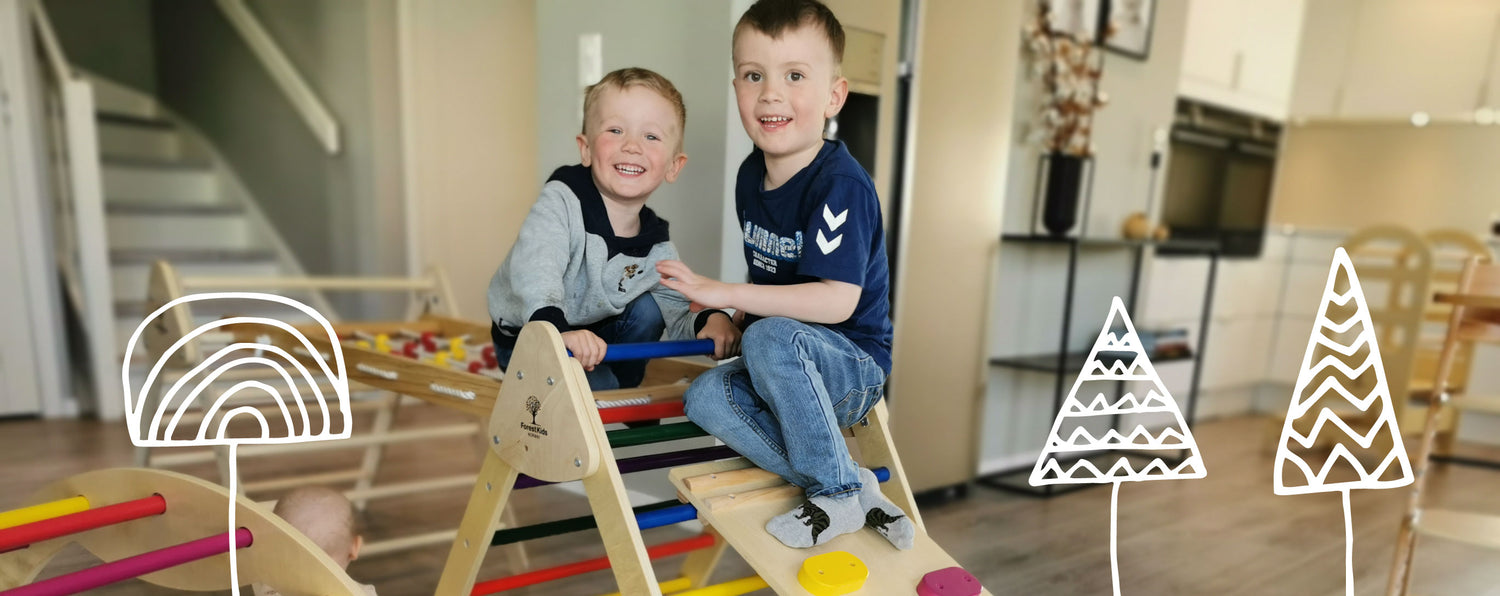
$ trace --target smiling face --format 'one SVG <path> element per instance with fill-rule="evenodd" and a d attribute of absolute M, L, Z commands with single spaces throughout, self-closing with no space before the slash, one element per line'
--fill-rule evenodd
<path fill-rule="evenodd" d="M 595 184 L 605 199 L 623 203 L 644 202 L 663 181 L 673 182 L 688 158 L 681 152 L 682 134 L 677 113 L 672 103 L 652 90 L 639 86 L 630 86 L 623 88 L 607 87 L 587 115 L 586 133 L 577 136 L 582 164 L 591 169 Z"/>
<path fill-rule="evenodd" d="M 825 120 L 839 113 L 847 94 L 847 81 L 838 74 L 834 54 L 827 36 L 818 28 L 806 25 L 784 31 L 779 38 L 773 38 L 753 28 L 743 26 L 735 38 L 733 52 L 735 72 L 734 88 L 742 123 L 755 145 L 764 152 L 769 165 L 775 162 L 789 163 L 799 169 L 812 162 L 821 148 Z"/>

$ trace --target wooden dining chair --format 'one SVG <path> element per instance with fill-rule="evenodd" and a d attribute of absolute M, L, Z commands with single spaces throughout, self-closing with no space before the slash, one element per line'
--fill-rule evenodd
<path fill-rule="evenodd" d="M 1500 415 L 1500 397 L 1465 395 L 1454 392 L 1451 382 L 1460 350 L 1479 342 L 1500 343 L 1500 266 L 1474 256 L 1463 269 L 1454 292 L 1443 292 L 1435 295 L 1433 302 L 1451 307 L 1447 332 L 1442 346 L 1432 389 L 1434 398 L 1427 401 L 1425 421 L 1414 465 L 1415 477 L 1398 537 L 1395 560 L 1388 585 L 1388 595 L 1405 595 L 1411 582 L 1411 570 L 1418 536 L 1432 536 L 1500 550 L 1500 516 L 1423 507 L 1423 495 L 1441 420 L 1447 410 L 1461 411 L 1476 410 Z"/>
<path fill-rule="evenodd" d="M 1495 256 L 1489 245 L 1475 235 L 1462 229 L 1444 228 L 1431 230 L 1424 235 L 1433 253 L 1433 266 L 1430 291 L 1434 293 L 1456 293 L 1462 271 L 1474 257 L 1479 257 L 1483 263 L 1495 263 Z M 1423 317 L 1422 334 L 1418 339 L 1413 367 L 1411 397 L 1419 406 L 1431 398 L 1446 330 L 1453 306 L 1430 300 Z M 1447 387 L 1451 394 L 1463 393 L 1470 378 L 1474 354 L 1474 343 L 1462 343 L 1455 352 Z M 1439 426 L 1434 452 L 1434 456 L 1452 456 L 1459 428 L 1461 410 L 1450 408 L 1444 410 Z"/>

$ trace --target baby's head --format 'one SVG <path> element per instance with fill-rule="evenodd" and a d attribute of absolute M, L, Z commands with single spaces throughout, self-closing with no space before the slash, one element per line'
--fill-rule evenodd
<path fill-rule="evenodd" d="M 669 80 L 652 71 L 639 68 L 624 68 L 609 73 L 585 91 L 583 131 L 577 137 L 582 163 L 591 169 L 596 186 L 606 198 L 622 202 L 643 202 L 662 182 L 674 182 L 688 157 L 683 152 L 686 111 L 681 94 Z"/>
<path fill-rule="evenodd" d="M 825 120 L 839 113 L 847 96 L 849 82 L 840 75 L 844 46 L 844 32 L 838 20 L 828 8 L 816 0 L 759 0 L 745 12 L 734 29 L 732 57 L 735 75 L 734 88 L 742 123 L 754 143 L 770 158 L 804 156 L 809 163 L 821 148 Z"/>
<path fill-rule="evenodd" d="M 339 492 L 324 487 L 307 487 L 294 490 L 281 498 L 275 505 L 274 513 L 301 532 L 331 557 L 340 567 L 347 568 L 348 564 L 357 558 L 363 540 L 355 530 L 352 504 Z"/>

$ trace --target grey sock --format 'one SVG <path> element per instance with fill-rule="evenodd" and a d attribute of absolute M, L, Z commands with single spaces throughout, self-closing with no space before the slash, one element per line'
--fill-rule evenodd
<path fill-rule="evenodd" d="M 862 467 L 858 470 L 863 487 L 859 499 L 862 508 L 865 512 L 865 523 L 873 528 L 900 550 L 908 550 L 913 547 L 915 528 L 913 523 L 903 511 L 882 494 L 878 480 L 873 471 Z"/>
<path fill-rule="evenodd" d="M 789 547 L 806 548 L 825 543 L 837 536 L 858 531 L 866 521 L 859 497 L 851 494 L 841 498 L 826 496 L 813 497 L 798 507 L 771 519 L 766 526 L 767 531 Z"/>

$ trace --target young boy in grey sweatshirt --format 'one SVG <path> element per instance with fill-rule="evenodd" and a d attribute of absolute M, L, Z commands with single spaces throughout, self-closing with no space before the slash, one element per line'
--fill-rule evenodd
<path fill-rule="evenodd" d="M 674 182 L 688 158 L 682 151 L 686 111 L 680 94 L 669 80 L 647 69 L 627 68 L 611 72 L 585 92 L 583 133 L 577 136 L 582 164 L 557 168 L 528 215 L 511 250 L 491 280 L 488 297 L 496 355 L 502 367 L 508 366 L 520 327 L 530 321 L 548 321 L 558 329 L 565 344 L 586 371 L 592 390 L 638 387 L 644 377 L 645 361 L 601 363 L 609 344 L 696 338 L 714 339 L 716 358 L 727 358 L 738 353 L 739 331 L 723 311 L 705 310 L 693 315 L 684 296 L 661 285 L 656 263 L 680 258 L 669 239 L 668 224 L 644 204 L 662 182 Z"/>

